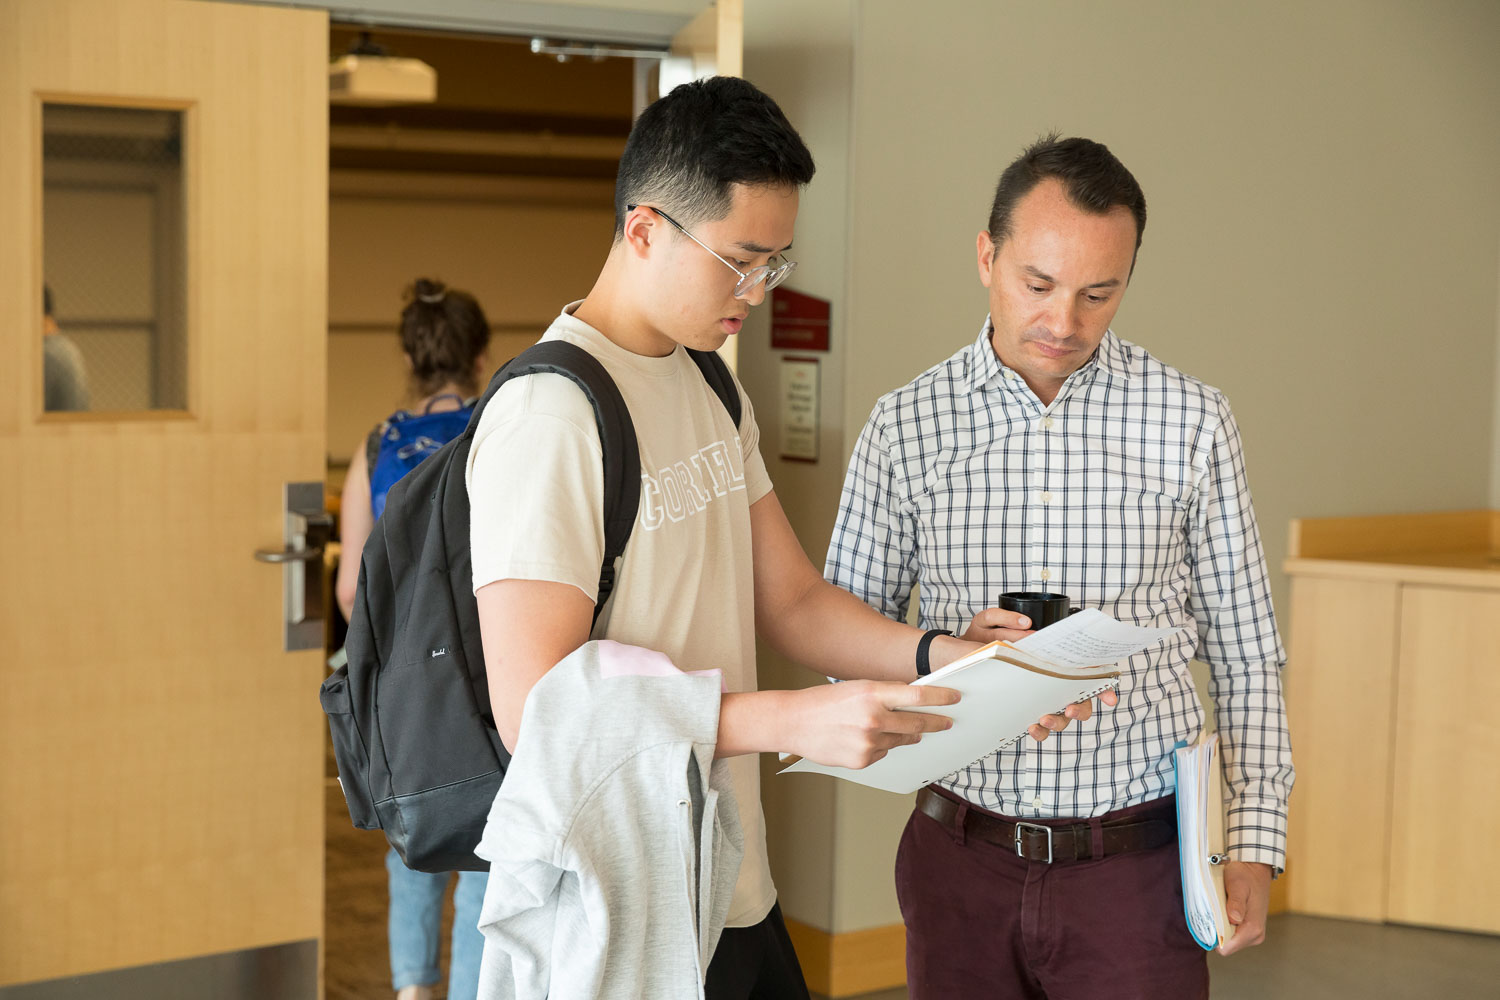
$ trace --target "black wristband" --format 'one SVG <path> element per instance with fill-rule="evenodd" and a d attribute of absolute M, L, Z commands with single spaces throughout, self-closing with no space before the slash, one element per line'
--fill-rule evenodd
<path fill-rule="evenodd" d="M 931 670 L 929 659 L 930 646 L 934 638 L 940 635 L 954 635 L 950 630 L 936 629 L 930 629 L 924 633 L 918 644 L 916 652 L 916 669 L 919 677 L 928 675 Z"/>

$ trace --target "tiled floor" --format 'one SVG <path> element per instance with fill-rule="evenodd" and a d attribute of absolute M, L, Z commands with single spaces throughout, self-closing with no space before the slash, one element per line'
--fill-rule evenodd
<path fill-rule="evenodd" d="M 1230 958 L 1210 956 L 1212 1000 L 1494 1000 L 1500 996 L 1500 937 L 1284 915 L 1272 918 L 1265 944 Z M 900 989 L 865 995 L 858 1000 L 908 1000 L 908 991 Z"/>
<path fill-rule="evenodd" d="M 1434 1000 L 1492 1000 L 1500 996 L 1500 937 L 1364 924 L 1299 916 L 1273 917 L 1266 944 L 1230 959 L 1210 957 L 1213 1000 Z M 330 782 L 327 813 L 328 845 L 327 855 L 326 1000 L 374 1000 L 390 996 L 386 943 L 385 841 L 382 833 L 356 830 L 351 826 L 338 787 Z M 861 1000 L 907 1000 L 906 989 L 870 994 Z M 451 899 L 445 911 L 445 951 L 451 917 Z"/>
<path fill-rule="evenodd" d="M 1306 997 L 1333 1000 L 1408 1000 L 1500 998 L 1500 937 L 1287 915 L 1272 917 L 1264 945 L 1230 958 L 1210 957 L 1214 1000 Z"/>

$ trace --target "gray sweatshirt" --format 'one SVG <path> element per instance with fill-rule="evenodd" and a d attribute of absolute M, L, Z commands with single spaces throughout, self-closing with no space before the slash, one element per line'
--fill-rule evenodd
<path fill-rule="evenodd" d="M 555 666 L 533 688 L 526 701 L 516 751 L 475 852 L 492 865 L 478 927 L 485 936 L 478 995 L 483 1000 L 582 1000 L 586 998 L 702 998 L 705 973 L 722 931 L 743 855 L 743 840 L 726 762 L 714 761 L 721 688 L 719 671 L 682 673 L 660 654 L 606 640 L 588 643 Z"/>

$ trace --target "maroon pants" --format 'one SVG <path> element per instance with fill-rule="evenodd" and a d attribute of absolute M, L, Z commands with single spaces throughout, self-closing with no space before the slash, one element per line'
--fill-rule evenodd
<path fill-rule="evenodd" d="M 907 933 L 908 990 L 912 1000 L 979 1000 L 985 998 L 1196 1000 L 1210 995 L 1206 953 L 1193 940 L 1185 924 L 1177 844 L 1087 861 L 1046 863 L 1026 861 L 1007 848 L 970 837 L 916 810 L 904 830 L 896 860 L 896 886 Z M 1160 802 L 1114 812 L 1101 819 L 1120 819 L 1160 809 Z M 1050 826 L 1077 821 L 1046 821 Z"/>

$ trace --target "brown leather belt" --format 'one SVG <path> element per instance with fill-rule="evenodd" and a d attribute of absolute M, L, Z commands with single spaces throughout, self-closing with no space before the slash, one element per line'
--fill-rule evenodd
<path fill-rule="evenodd" d="M 1088 821 L 1054 825 L 1038 822 L 1006 820 L 970 807 L 963 812 L 962 827 L 964 835 L 1006 848 L 1025 860 L 1046 863 L 1079 861 L 1165 846 L 1176 839 L 1175 803 L 1168 799 L 1159 810 L 1112 821 L 1098 821 L 1102 853 L 1096 854 L 1094 826 Z M 917 809 L 952 830 L 958 831 L 959 802 L 924 787 L 917 795 Z"/>

